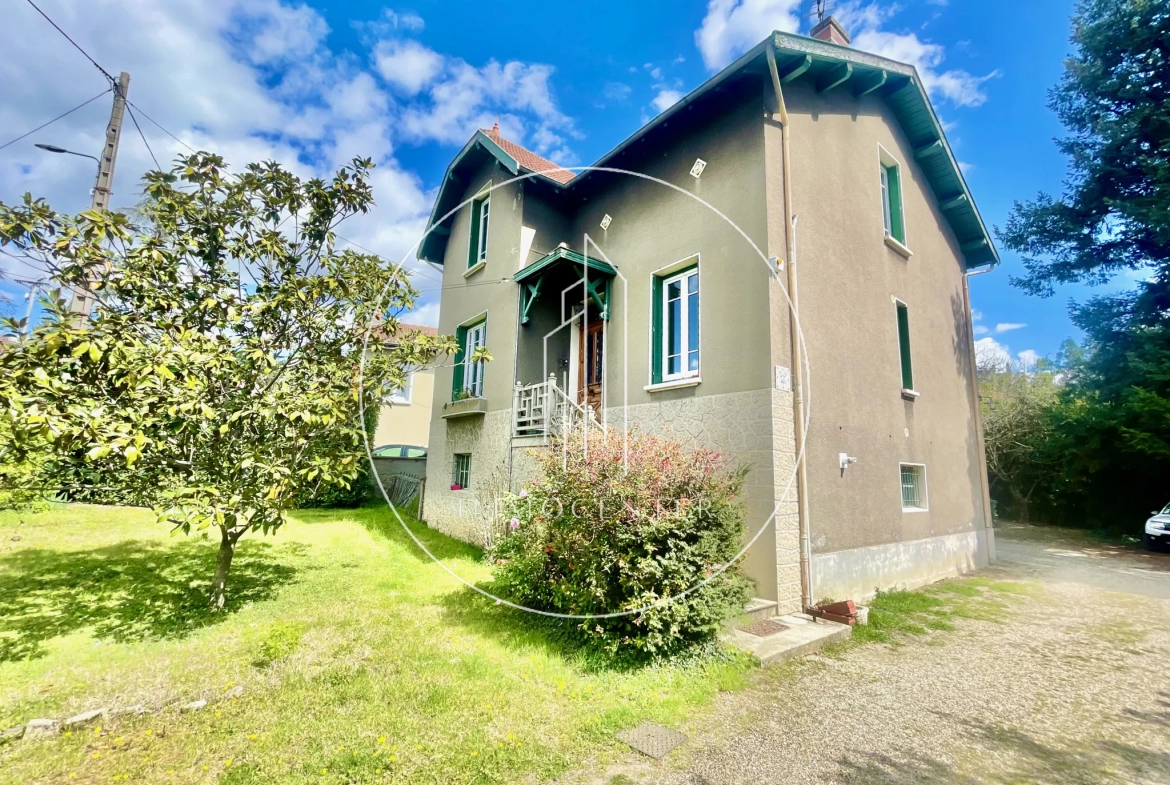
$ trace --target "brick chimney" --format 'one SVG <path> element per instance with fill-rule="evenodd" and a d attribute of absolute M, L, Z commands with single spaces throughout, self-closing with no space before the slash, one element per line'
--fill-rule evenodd
<path fill-rule="evenodd" d="M 824 41 L 845 46 L 849 46 L 851 39 L 849 35 L 838 21 L 832 16 L 828 16 L 817 23 L 810 32 L 811 37 Z"/>

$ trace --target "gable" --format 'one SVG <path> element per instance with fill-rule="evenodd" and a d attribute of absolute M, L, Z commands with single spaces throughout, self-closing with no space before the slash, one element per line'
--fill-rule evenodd
<path fill-rule="evenodd" d="M 876 95 L 889 106 L 913 150 L 914 157 L 958 243 L 967 269 L 1000 262 L 998 254 L 923 86 L 913 66 L 805 36 L 776 32 L 593 163 L 593 167 L 620 167 L 622 160 L 649 144 L 661 145 L 687 128 L 709 123 L 710 113 L 719 111 L 744 80 L 773 79 L 772 66 L 781 85 L 801 81 L 811 84 L 817 91 L 848 90 L 855 96 Z M 576 176 L 511 142 L 484 131 L 477 132 L 447 169 L 418 257 L 442 265 L 452 212 L 467 186 L 465 171 L 492 158 L 514 175 L 530 175 L 560 193 L 587 192 L 597 175 L 587 170 Z"/>

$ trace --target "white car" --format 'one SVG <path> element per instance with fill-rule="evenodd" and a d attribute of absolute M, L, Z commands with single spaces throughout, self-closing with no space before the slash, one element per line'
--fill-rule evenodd
<path fill-rule="evenodd" d="M 1154 511 L 1151 517 L 1146 521 L 1143 539 L 1143 543 L 1146 548 L 1151 550 L 1170 545 L 1170 503 L 1160 511 Z"/>

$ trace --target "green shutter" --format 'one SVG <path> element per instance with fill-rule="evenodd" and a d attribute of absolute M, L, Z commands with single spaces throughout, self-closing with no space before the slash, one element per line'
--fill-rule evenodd
<path fill-rule="evenodd" d="M 662 382 L 662 369 L 663 319 L 662 302 L 663 278 L 656 276 L 652 276 L 652 317 L 651 380 L 654 385 Z"/>
<path fill-rule="evenodd" d="M 888 196 L 890 203 L 891 229 L 891 236 L 900 243 L 905 243 L 904 223 L 902 211 L 902 200 L 900 178 L 900 167 L 896 165 L 887 168 Z"/>
<path fill-rule="evenodd" d="M 458 344 L 453 371 L 452 388 L 452 400 L 454 400 L 456 395 L 463 389 L 464 375 L 464 358 L 467 327 L 457 327 L 455 336 Z"/>
<path fill-rule="evenodd" d="M 477 261 L 477 254 L 479 243 L 480 204 L 483 200 L 476 200 L 471 203 L 471 226 L 469 236 L 468 258 L 467 265 L 468 268 L 472 267 Z"/>
<path fill-rule="evenodd" d="M 908 308 L 903 304 L 899 303 L 896 308 L 897 314 L 902 383 L 903 390 L 914 390 L 911 361 L 910 346 L 910 339 L 908 323 Z"/>

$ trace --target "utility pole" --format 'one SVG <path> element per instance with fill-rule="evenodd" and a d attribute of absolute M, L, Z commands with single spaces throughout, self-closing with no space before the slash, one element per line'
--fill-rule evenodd
<path fill-rule="evenodd" d="M 105 145 L 100 157 L 97 178 L 93 192 L 91 210 L 96 211 L 108 211 L 116 159 L 122 127 L 130 79 L 129 73 L 122 71 L 114 88 L 114 99 L 106 135 Z M 87 318 L 92 309 L 95 298 L 90 290 L 77 288 L 73 293 L 70 310 L 81 319 Z"/>

